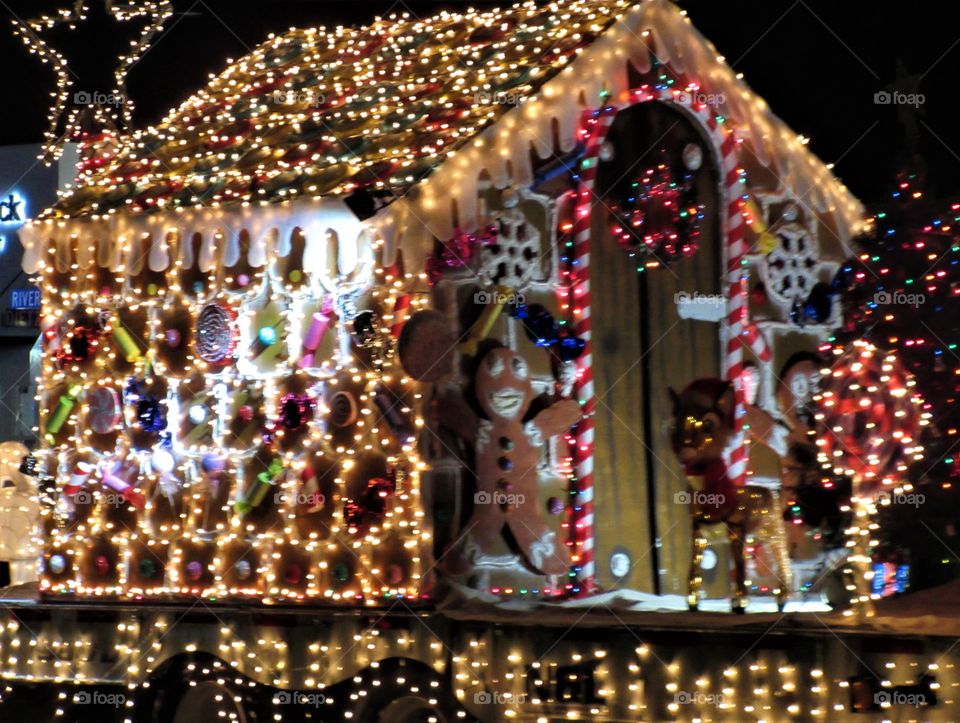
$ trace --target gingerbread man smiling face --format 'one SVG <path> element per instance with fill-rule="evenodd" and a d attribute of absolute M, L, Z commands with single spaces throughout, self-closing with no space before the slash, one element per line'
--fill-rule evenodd
<path fill-rule="evenodd" d="M 483 359 L 475 379 L 477 400 L 484 413 L 491 419 L 513 420 L 526 411 L 533 396 L 533 392 L 529 377 L 529 368 L 525 359 L 505 348 L 492 349 Z"/>

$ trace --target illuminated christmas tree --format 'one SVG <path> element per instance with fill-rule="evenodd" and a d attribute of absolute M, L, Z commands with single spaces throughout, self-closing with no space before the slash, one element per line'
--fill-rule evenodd
<path fill-rule="evenodd" d="M 835 292 L 842 293 L 844 325 L 836 340 L 843 345 L 860 338 L 897 353 L 901 363 L 916 378 L 917 388 L 924 399 L 924 410 L 931 415 L 924 462 L 912 465 L 907 476 L 916 489 L 915 504 L 905 509 L 896 505 L 881 507 L 882 538 L 876 552 L 878 559 L 911 564 L 915 587 L 949 580 L 960 572 L 957 556 L 960 546 L 956 528 L 960 505 L 957 487 L 960 476 L 960 451 L 957 447 L 960 424 L 960 263 L 960 203 L 937 203 L 927 198 L 919 174 L 905 172 L 900 174 L 888 202 L 876 210 L 870 232 L 859 239 L 859 252 L 839 269 L 833 285 Z"/>

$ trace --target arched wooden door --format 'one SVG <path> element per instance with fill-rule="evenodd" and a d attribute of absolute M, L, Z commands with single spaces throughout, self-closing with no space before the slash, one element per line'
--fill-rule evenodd
<path fill-rule="evenodd" d="M 596 395 L 595 504 L 596 516 L 595 539 L 598 582 L 605 587 L 622 587 L 654 593 L 684 593 L 690 548 L 690 530 L 686 507 L 674 495 L 687 487 L 669 443 L 670 407 L 668 386 L 678 390 L 697 377 L 721 375 L 720 320 L 711 320 L 723 311 L 721 292 L 723 202 L 714 148 L 697 124 L 680 109 L 662 102 L 647 102 L 618 112 L 607 137 L 608 142 L 598 170 L 593 216 L 591 252 L 591 289 L 594 379 Z M 692 172 L 697 198 L 705 205 L 697 253 L 667 266 L 638 272 L 637 258 L 630 258 L 613 235 L 612 204 L 628 195 L 633 180 L 663 161 L 678 175 Z M 684 306 L 684 316 L 694 315 L 705 319 L 682 318 L 678 301 Z M 702 160 L 696 167 L 697 149 Z"/>

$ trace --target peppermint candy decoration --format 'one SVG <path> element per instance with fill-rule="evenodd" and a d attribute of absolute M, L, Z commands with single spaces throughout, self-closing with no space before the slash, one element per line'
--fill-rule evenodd
<path fill-rule="evenodd" d="M 88 415 L 88 423 L 93 432 L 104 435 L 115 431 L 122 418 L 122 407 L 119 395 L 114 389 L 104 386 L 98 386 L 90 392 L 87 399 Z"/>
<path fill-rule="evenodd" d="M 915 388 L 915 381 L 893 352 L 883 352 L 868 342 L 858 339 L 847 349 L 835 348 L 832 368 L 824 372 L 819 393 L 813 397 L 818 409 L 815 416 L 818 426 L 818 458 L 822 466 L 835 474 L 852 476 L 858 496 L 871 496 L 895 484 L 905 473 L 909 464 L 923 459 L 923 449 L 919 440 L 921 428 L 927 424 L 929 415 L 922 411 L 922 398 Z"/>
<path fill-rule="evenodd" d="M 236 314 L 229 308 L 218 302 L 213 302 L 206 305 L 201 311 L 197 322 L 196 345 L 198 355 L 205 361 L 211 364 L 222 365 L 228 363 L 234 352 L 236 345 L 236 331 L 235 322 Z"/>

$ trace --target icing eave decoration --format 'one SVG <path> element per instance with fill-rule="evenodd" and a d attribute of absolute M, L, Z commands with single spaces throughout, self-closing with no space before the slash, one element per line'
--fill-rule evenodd
<path fill-rule="evenodd" d="M 229 248 L 237 244 L 240 229 L 249 235 L 248 260 L 252 266 L 263 267 L 270 248 L 269 237 L 275 233 L 283 244 L 297 228 L 306 238 L 305 264 L 318 264 L 323 260 L 327 241 L 332 233 L 350 249 L 367 228 L 341 199 L 332 197 L 313 201 L 297 201 L 286 205 L 261 207 L 235 206 L 220 208 L 199 207 L 149 215 L 120 214 L 97 220 L 89 219 L 33 220 L 18 231 L 23 250 L 22 267 L 26 273 L 36 273 L 41 269 L 44 253 L 53 249 L 55 261 L 63 264 L 78 263 L 82 269 L 96 262 L 114 269 L 129 251 L 129 245 L 147 238 L 153 239 L 146 261 L 151 271 L 162 272 L 172 263 L 163 241 L 171 233 L 177 233 L 182 241 L 198 234 L 204 239 L 200 249 L 200 267 L 206 271 L 213 266 L 216 258 L 239 254 L 239 248 Z M 184 253 L 190 253 L 188 243 L 180 245 Z"/>

